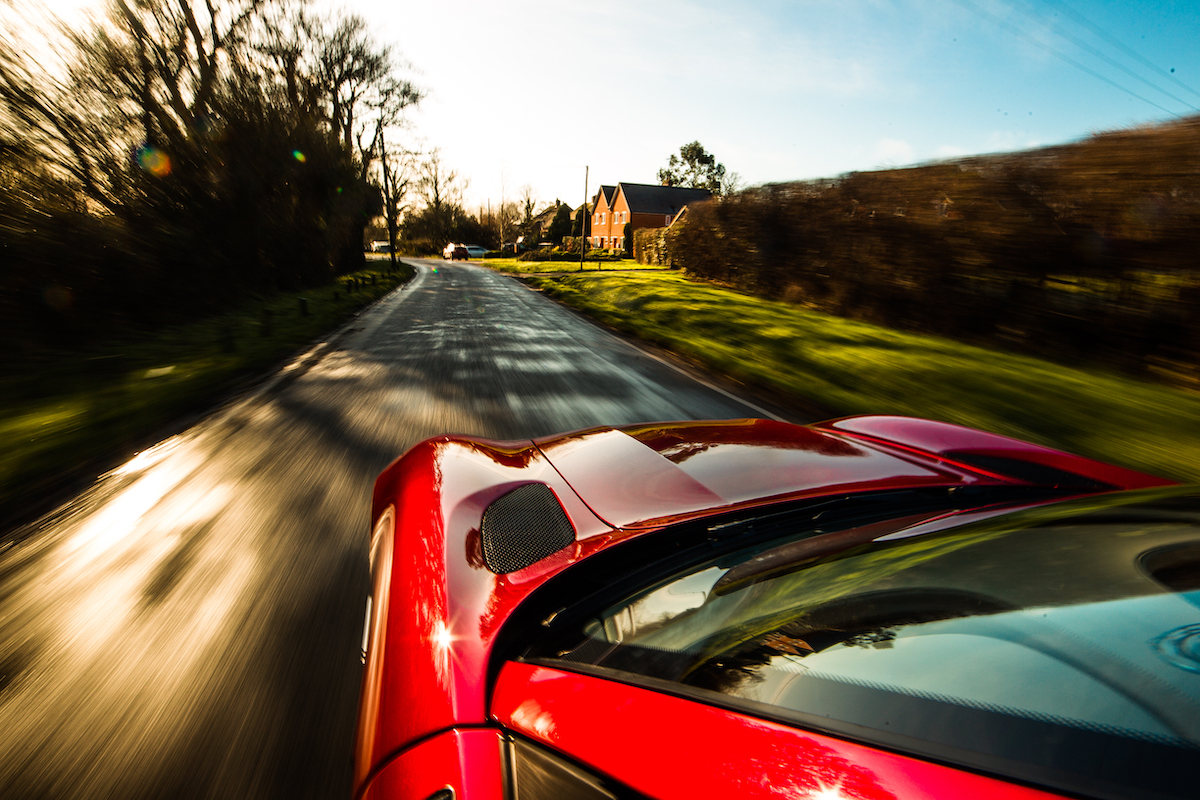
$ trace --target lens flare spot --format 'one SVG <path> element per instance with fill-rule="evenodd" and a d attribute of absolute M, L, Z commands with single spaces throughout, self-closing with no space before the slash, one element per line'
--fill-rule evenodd
<path fill-rule="evenodd" d="M 298 150 L 293 150 L 292 155 L 295 160 L 301 163 L 306 162 L 306 158 L 305 154 Z"/>
<path fill-rule="evenodd" d="M 43 296 L 45 304 L 56 311 L 65 311 L 72 305 L 73 299 L 73 295 L 70 289 L 61 285 L 55 283 L 46 287 L 43 291 Z"/>
<path fill-rule="evenodd" d="M 141 168 L 156 177 L 164 177 L 171 173 L 171 164 L 169 156 L 161 150 L 152 146 L 143 145 L 136 151 L 136 159 Z"/>

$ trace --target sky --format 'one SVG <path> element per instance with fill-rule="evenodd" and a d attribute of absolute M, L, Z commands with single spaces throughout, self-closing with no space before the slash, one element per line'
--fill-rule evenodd
<path fill-rule="evenodd" d="M 1200 3 L 1132 0 L 756 0 L 319 0 L 366 19 L 378 43 L 392 45 L 408 76 L 427 93 L 401 136 L 411 150 L 438 151 L 443 165 L 464 178 L 469 209 L 518 198 L 528 185 L 543 207 L 557 199 L 577 206 L 602 183 L 657 182 L 656 173 L 682 145 L 697 140 L 746 185 L 825 177 L 966 155 L 1007 151 L 1078 140 L 1092 133 L 1164 121 L 1200 112 Z M 99 0 L 43 0 L 65 18 Z"/>
<path fill-rule="evenodd" d="M 528 184 L 542 202 L 583 202 L 586 166 L 589 195 L 602 183 L 657 182 L 656 173 L 683 144 L 697 140 L 748 185 L 823 177 L 964 155 L 1020 149 L 1081 139 L 1092 133 L 1200 114 L 1200 2 L 1154 3 L 1135 0 L 817 0 L 591 0 L 585 3 L 538 0 L 347 0 L 343 8 L 366 18 L 380 41 L 390 43 L 411 66 L 410 76 L 428 92 L 405 133 L 415 147 L 438 148 L 443 163 L 466 178 L 469 205 L 512 199 Z"/>

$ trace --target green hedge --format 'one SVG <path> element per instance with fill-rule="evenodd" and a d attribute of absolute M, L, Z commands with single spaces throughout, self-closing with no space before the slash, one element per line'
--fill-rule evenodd
<path fill-rule="evenodd" d="M 1038 355 L 1068 363 L 1083 360 L 1195 388 L 1200 387 L 1200 276 L 1195 255 L 1200 252 L 1200 117 L 1154 131 L 1108 134 L 1071 146 L 897 170 L 849 174 L 834 180 L 769 185 L 690 207 L 685 223 L 660 234 L 638 232 L 637 260 L 679 267 L 696 276 L 771 299 L 779 299 L 840 316 Z"/>

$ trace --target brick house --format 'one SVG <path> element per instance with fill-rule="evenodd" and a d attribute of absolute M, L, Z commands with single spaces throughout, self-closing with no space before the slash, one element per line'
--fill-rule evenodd
<path fill-rule="evenodd" d="M 624 248 L 624 228 L 627 223 L 631 225 L 631 232 L 641 228 L 668 226 L 679 212 L 688 204 L 710 199 L 712 195 L 708 190 L 632 183 L 620 183 L 615 186 L 601 186 L 595 197 L 591 234 L 592 247 L 617 249 Z"/>
<path fill-rule="evenodd" d="M 591 236 L 590 242 L 593 247 L 604 247 L 609 245 L 602 243 L 609 241 L 608 234 L 612 224 L 611 218 L 612 214 L 611 204 L 616 194 L 617 186 L 607 185 L 601 185 L 593 199 L 592 206 Z M 604 235 L 600 234 L 603 229 Z"/>

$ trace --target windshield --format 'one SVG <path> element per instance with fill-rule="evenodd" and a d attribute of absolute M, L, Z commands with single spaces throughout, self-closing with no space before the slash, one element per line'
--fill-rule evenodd
<path fill-rule="evenodd" d="M 1101 796 L 1127 794 L 1130 787 L 1193 797 L 1192 770 L 1200 751 L 1200 499 L 1174 489 L 1058 504 L 932 535 L 857 543 L 827 553 L 788 537 L 681 570 L 597 610 L 541 656 L 673 684 L 686 693 L 719 693 L 727 703 L 762 714 L 1065 789 Z"/>

